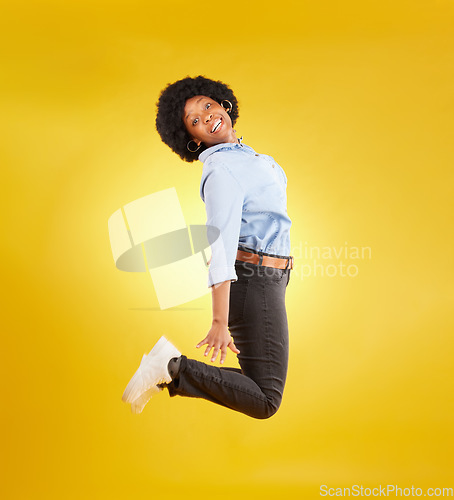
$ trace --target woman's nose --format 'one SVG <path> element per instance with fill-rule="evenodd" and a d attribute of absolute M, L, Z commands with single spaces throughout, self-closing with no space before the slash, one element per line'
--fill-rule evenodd
<path fill-rule="evenodd" d="M 207 113 L 205 116 L 205 122 L 207 122 L 211 120 L 212 118 L 212 113 Z"/>

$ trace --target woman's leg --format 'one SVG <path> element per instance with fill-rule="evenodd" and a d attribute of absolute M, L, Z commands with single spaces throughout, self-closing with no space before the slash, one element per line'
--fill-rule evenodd
<path fill-rule="evenodd" d="M 200 397 L 256 418 L 268 418 L 276 412 L 281 402 L 286 378 L 288 361 L 288 330 L 285 306 L 285 293 L 290 271 L 262 267 L 237 262 L 236 267 L 238 281 L 231 283 L 229 319 L 229 328 L 236 345 L 240 351 L 238 358 L 241 369 L 219 368 L 182 356 L 178 376 L 168 385 L 169 393 L 172 396 Z"/>

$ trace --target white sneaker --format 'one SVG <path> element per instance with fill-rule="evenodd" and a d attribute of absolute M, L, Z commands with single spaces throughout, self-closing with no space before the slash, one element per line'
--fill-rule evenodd
<path fill-rule="evenodd" d="M 154 386 L 145 392 L 135 400 L 131 404 L 131 409 L 132 413 L 136 414 L 140 414 L 144 408 L 151 398 L 153 396 L 163 390 L 163 388 L 158 386 Z"/>
<path fill-rule="evenodd" d="M 125 403 L 131 403 L 131 408 L 134 413 L 136 409 L 140 413 L 153 394 L 162 390 L 156 385 L 163 383 L 170 383 L 172 379 L 167 368 L 169 361 L 173 358 L 182 356 L 181 354 L 165 337 L 161 337 L 152 349 L 148 355 L 144 355 L 138 369 L 128 384 L 123 394 L 122 399 Z"/>
<path fill-rule="evenodd" d="M 145 392 L 135 400 L 131 404 L 131 409 L 132 413 L 136 414 L 140 414 L 153 395 L 157 394 L 163 390 L 163 387 L 157 386 L 152 386 L 149 390 Z M 141 361 L 141 366 L 147 356 L 145 353 Z"/>

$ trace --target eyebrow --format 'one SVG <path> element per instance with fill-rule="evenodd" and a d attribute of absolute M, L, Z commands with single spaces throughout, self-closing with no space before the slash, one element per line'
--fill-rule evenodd
<path fill-rule="evenodd" d="M 205 98 L 204 96 L 200 97 L 196 102 L 197 105 L 201 100 Z M 185 118 L 186 119 L 188 118 L 190 113 L 189 112 Z"/>

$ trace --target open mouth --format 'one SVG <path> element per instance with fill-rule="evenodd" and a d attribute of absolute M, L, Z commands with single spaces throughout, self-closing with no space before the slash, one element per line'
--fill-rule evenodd
<path fill-rule="evenodd" d="M 211 133 L 216 133 L 220 128 L 222 124 L 222 118 L 218 118 L 213 124 L 213 126 L 211 130 Z"/>

